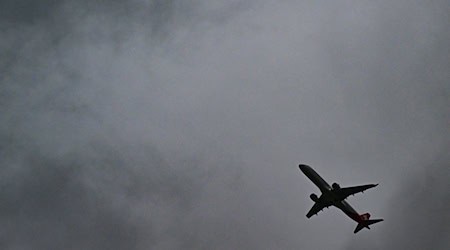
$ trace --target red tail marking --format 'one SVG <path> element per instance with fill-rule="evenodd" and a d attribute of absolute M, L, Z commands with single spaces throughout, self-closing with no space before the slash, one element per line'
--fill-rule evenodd
<path fill-rule="evenodd" d="M 365 214 L 360 215 L 360 218 L 362 221 L 369 220 L 370 216 L 370 214 L 369 213 L 365 213 Z"/>

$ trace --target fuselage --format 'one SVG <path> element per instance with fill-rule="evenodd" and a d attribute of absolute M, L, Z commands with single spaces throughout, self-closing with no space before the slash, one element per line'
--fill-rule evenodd
<path fill-rule="evenodd" d="M 360 222 L 360 216 L 353 207 L 352 207 L 344 200 L 338 197 L 332 192 L 333 188 L 316 172 L 308 165 L 300 165 L 299 167 L 304 174 L 319 188 L 322 193 L 323 197 L 328 201 L 330 201 L 332 205 L 338 208 L 342 211 L 348 216 L 356 222 Z"/>

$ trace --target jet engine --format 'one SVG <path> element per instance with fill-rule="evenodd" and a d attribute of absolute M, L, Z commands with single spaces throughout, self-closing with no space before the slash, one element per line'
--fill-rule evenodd
<path fill-rule="evenodd" d="M 311 200 L 314 200 L 312 201 L 317 202 L 319 199 L 317 195 L 313 193 L 313 194 L 310 195 Z"/>
<path fill-rule="evenodd" d="M 332 186 L 333 189 L 336 190 L 340 189 L 340 185 L 336 183 L 333 183 Z"/>

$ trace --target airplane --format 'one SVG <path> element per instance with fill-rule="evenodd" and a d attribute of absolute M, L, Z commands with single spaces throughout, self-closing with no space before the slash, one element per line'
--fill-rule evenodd
<path fill-rule="evenodd" d="M 355 234 L 364 228 L 370 229 L 369 225 L 371 225 L 383 221 L 383 219 L 370 219 L 370 213 L 359 214 L 344 200 L 349 196 L 377 186 L 379 184 L 369 184 L 365 185 L 341 188 L 338 183 L 334 183 L 330 186 L 323 178 L 308 165 L 300 164 L 299 167 L 302 172 L 319 188 L 322 193 L 319 198 L 316 194 L 312 193 L 310 197 L 315 203 L 306 216 L 308 219 L 317 214 L 322 210 L 330 206 L 334 206 L 342 211 L 353 220 L 359 223 L 354 231 Z"/>

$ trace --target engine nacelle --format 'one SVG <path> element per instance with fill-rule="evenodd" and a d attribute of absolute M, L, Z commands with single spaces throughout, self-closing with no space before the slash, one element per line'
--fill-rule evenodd
<path fill-rule="evenodd" d="M 311 200 L 314 200 L 312 201 L 317 202 L 319 199 L 317 195 L 313 193 L 313 194 L 310 195 Z"/>
<path fill-rule="evenodd" d="M 340 185 L 336 183 L 333 183 L 332 186 L 333 189 L 336 190 L 340 189 Z"/>

